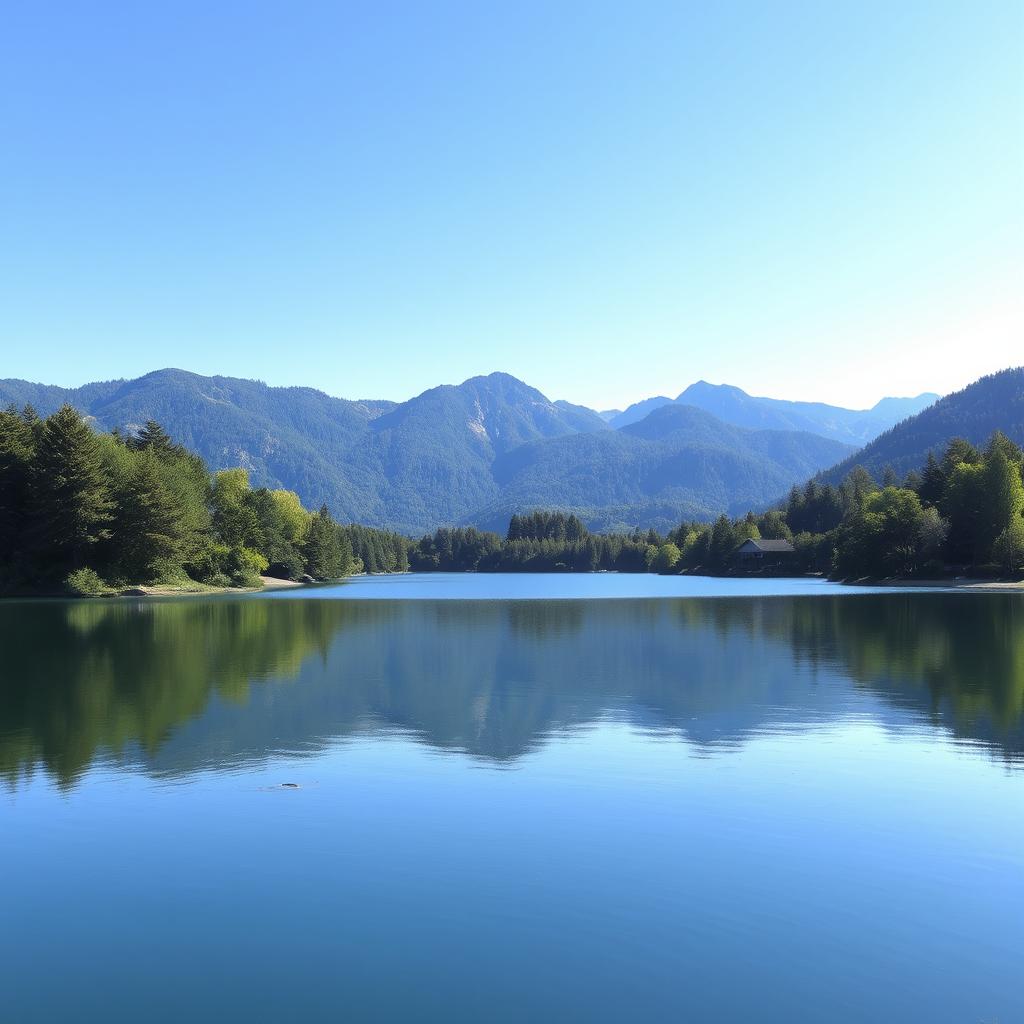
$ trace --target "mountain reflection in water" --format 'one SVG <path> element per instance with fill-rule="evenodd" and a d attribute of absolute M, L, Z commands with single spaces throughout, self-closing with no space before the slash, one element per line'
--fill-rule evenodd
<path fill-rule="evenodd" d="M 686 741 L 697 754 L 729 749 L 765 731 L 819 727 L 852 715 L 868 715 L 890 730 L 938 728 L 1017 767 L 1024 751 L 1024 604 L 1013 595 L 896 594 L 832 597 L 574 601 L 373 601 L 201 599 L 165 602 L 22 602 L 0 606 L 4 682 L 0 690 L 0 773 L 12 787 L 38 767 L 68 788 L 99 758 L 112 757 L 159 776 L 236 767 L 280 752 L 311 754 L 348 737 L 398 731 L 426 744 L 496 764 L 515 762 L 555 733 L 585 727 L 608 717 Z"/>

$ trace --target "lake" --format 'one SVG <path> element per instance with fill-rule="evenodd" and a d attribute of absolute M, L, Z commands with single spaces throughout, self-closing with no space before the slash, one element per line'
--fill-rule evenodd
<path fill-rule="evenodd" d="M 827 1021 L 1015 1022 L 1024 1019 L 1024 596 L 868 591 L 809 581 L 739 581 L 600 575 L 592 576 L 394 576 L 256 595 L 181 599 L 0 602 L 0 868 L 4 882 L 0 1019 L 16 1022 L 97 1021 Z"/>

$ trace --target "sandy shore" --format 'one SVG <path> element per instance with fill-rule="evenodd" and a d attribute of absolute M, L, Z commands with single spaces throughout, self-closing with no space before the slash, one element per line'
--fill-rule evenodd
<path fill-rule="evenodd" d="M 1024 581 L 1005 581 L 965 578 L 921 580 L 903 580 L 865 581 L 864 585 L 886 587 L 913 588 L 938 588 L 973 591 L 1018 592 L 1024 593 Z"/>
<path fill-rule="evenodd" d="M 263 585 L 262 589 L 275 589 L 297 587 L 307 585 L 299 581 L 287 580 L 261 576 L 260 578 Z"/>
<path fill-rule="evenodd" d="M 178 588 L 147 586 L 133 587 L 109 596 L 161 597 L 178 596 L 200 596 L 216 594 L 231 594 L 256 593 L 261 591 L 305 586 L 303 582 L 260 576 L 261 586 L 257 588 L 223 587 L 209 587 L 199 584 L 194 588 Z"/>

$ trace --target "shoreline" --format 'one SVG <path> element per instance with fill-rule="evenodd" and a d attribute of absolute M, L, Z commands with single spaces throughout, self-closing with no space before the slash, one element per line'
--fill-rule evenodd
<path fill-rule="evenodd" d="M 193 587 L 165 587 L 141 585 L 95 595 L 75 595 L 60 591 L 23 591 L 0 595 L 0 599 L 39 599 L 94 600 L 98 599 L 195 597 L 229 595 L 245 595 L 310 586 L 310 582 L 260 576 L 260 587 L 209 587 L 198 583 Z M 868 588 L 940 590 L 982 593 L 1024 593 L 1024 580 L 999 580 L 971 577 L 954 577 L 931 579 L 879 579 L 834 580 L 826 581 L 853 589 Z M 763 577 L 732 575 L 685 573 L 679 575 L 701 578 L 744 580 L 761 579 L 828 579 L 817 574 Z M 588 573 L 542 572 L 534 575 L 564 576 L 569 575 L 604 575 L 610 572 L 605 570 Z M 318 583 L 332 583 L 374 575 L 363 572 L 334 580 L 314 581 Z M 477 575 L 476 571 L 464 570 L 449 575 Z M 520 573 L 494 573 L 488 575 L 524 575 Z M 400 575 L 416 576 L 422 573 L 408 572 Z M 638 575 L 666 575 L 639 573 Z"/>
<path fill-rule="evenodd" d="M 210 587 L 202 589 L 194 589 L 148 586 L 131 587 L 107 596 L 122 597 L 200 596 L 218 594 L 233 594 L 258 593 L 269 590 L 307 586 L 304 582 L 260 576 L 261 586 L 257 588 L 225 587 Z"/>
<path fill-rule="evenodd" d="M 981 592 L 1024 592 L 1024 580 L 1010 581 L 979 578 L 955 577 L 951 579 L 904 579 L 837 581 L 850 586 L 859 586 L 933 589 L 937 588 Z"/>
<path fill-rule="evenodd" d="M 138 585 L 92 595 L 72 594 L 62 590 L 21 590 L 0 594 L 0 600 L 50 599 L 71 600 L 104 600 L 133 597 L 137 598 L 158 597 L 198 597 L 231 594 L 255 594 L 274 590 L 308 586 L 307 582 L 260 576 L 261 585 L 257 587 L 213 587 L 198 583 L 191 587 L 170 587 Z"/>

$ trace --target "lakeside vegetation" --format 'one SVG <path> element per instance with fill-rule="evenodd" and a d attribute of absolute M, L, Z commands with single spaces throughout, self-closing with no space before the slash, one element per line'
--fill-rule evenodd
<path fill-rule="evenodd" d="M 737 570 L 735 550 L 748 539 L 789 540 L 795 551 L 761 570 L 773 574 L 821 573 L 840 579 L 947 576 L 952 574 L 1015 575 L 1024 571 L 1024 485 L 1021 448 L 997 431 L 983 448 L 955 438 L 941 455 L 898 482 L 890 469 L 878 484 L 863 467 L 855 467 L 839 485 L 814 480 L 793 489 L 780 507 L 734 519 L 723 515 L 713 522 L 687 521 L 664 534 L 652 529 L 620 533 L 592 533 L 578 515 L 560 510 L 512 515 L 506 535 L 471 527 L 442 528 L 416 541 L 394 532 L 335 522 L 326 506 L 310 512 L 293 491 L 252 487 L 243 467 L 210 473 L 202 459 L 175 441 L 153 420 L 136 434 L 97 433 L 67 404 L 44 420 L 27 408 L 0 411 L 0 592 L 69 592 L 82 595 L 109 593 L 140 585 L 179 590 L 260 586 L 262 574 L 288 580 L 338 578 L 352 573 L 417 571 L 730 573 Z"/>
<path fill-rule="evenodd" d="M 443 571 L 608 571 L 725 574 L 736 569 L 735 550 L 748 539 L 789 540 L 796 551 L 767 570 L 778 574 L 819 573 L 842 579 L 901 577 L 940 577 L 967 572 L 985 576 L 1014 575 L 1024 571 L 1024 485 L 1021 449 L 998 431 L 982 449 L 960 438 L 950 441 L 941 460 L 931 455 L 921 473 L 911 472 L 899 483 L 889 470 L 878 484 L 865 469 L 856 466 L 839 486 L 812 480 L 803 487 L 794 487 L 782 507 L 737 518 L 721 516 L 713 522 L 685 522 L 663 536 L 653 529 L 625 534 L 591 534 L 577 515 L 542 511 L 512 517 L 506 537 L 473 528 L 441 529 L 412 546 L 408 557 L 412 569 Z"/>
<path fill-rule="evenodd" d="M 325 505 L 315 512 L 305 509 L 294 491 L 250 488 L 247 470 L 239 468 L 210 473 L 202 459 L 171 440 L 159 424 L 151 420 L 136 435 L 95 433 L 76 410 L 66 405 L 43 420 L 30 407 L 0 411 L 0 592 L 59 591 L 91 596 L 142 584 L 178 590 L 260 586 L 263 573 L 283 579 L 330 579 L 361 571 L 405 569 L 406 540 L 384 531 L 335 523 Z"/>
<path fill-rule="evenodd" d="M 968 573 L 980 576 L 1016 576 L 1024 572 L 1024 484 L 1021 448 L 997 431 L 981 449 L 958 437 L 950 441 L 940 459 L 931 454 L 921 472 L 910 471 L 900 483 L 888 468 L 878 484 L 864 468 L 856 466 L 838 486 L 813 480 L 801 488 L 794 487 L 782 508 L 733 520 L 722 517 L 711 526 L 696 524 L 677 530 L 668 540 L 679 548 L 679 569 L 721 571 L 729 567 L 731 552 L 747 538 L 790 539 L 796 551 L 789 571 L 822 572 L 836 579 L 937 578 Z"/>

